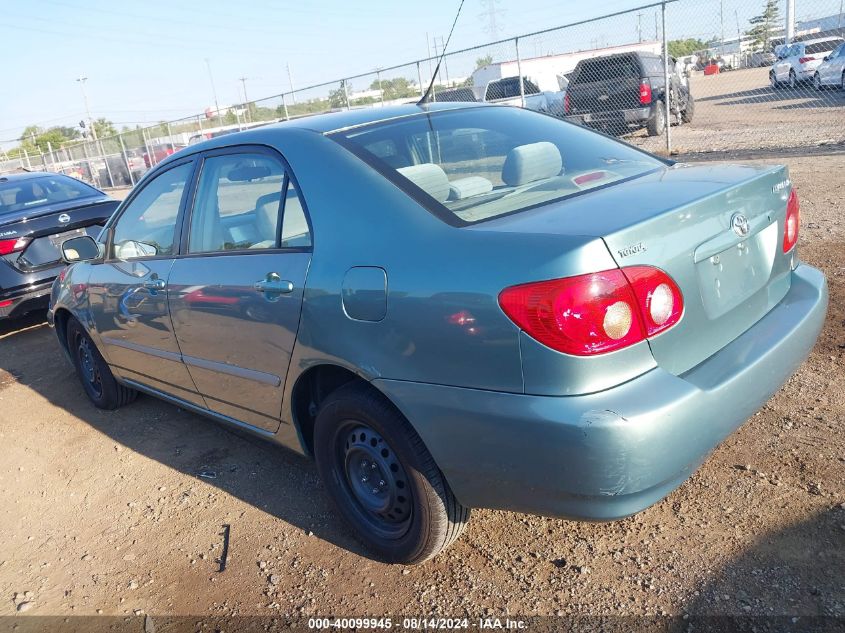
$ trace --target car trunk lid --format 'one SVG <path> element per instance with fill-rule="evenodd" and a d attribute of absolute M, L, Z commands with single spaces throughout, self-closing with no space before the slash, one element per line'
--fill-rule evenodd
<path fill-rule="evenodd" d="M 785 167 L 757 167 L 711 164 L 698 166 L 676 165 L 658 170 L 628 182 L 591 191 L 562 202 L 487 223 L 487 227 L 536 233 L 562 233 L 602 237 L 618 267 L 644 265 L 657 267 L 669 274 L 680 287 L 684 301 L 684 314 L 678 324 L 648 341 L 657 364 L 674 374 L 682 374 L 716 352 L 754 324 L 782 299 L 789 287 L 793 253 L 782 253 L 783 230 L 790 185 Z M 747 235 L 731 227 L 747 223 Z"/>

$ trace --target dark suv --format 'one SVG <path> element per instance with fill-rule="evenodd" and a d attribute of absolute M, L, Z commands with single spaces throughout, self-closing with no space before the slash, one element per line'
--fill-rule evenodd
<path fill-rule="evenodd" d="M 665 103 L 666 95 L 663 58 L 658 54 L 642 52 L 631 52 L 581 60 L 577 65 L 571 77 L 564 103 L 566 120 L 615 133 L 622 133 L 635 129 L 646 127 L 650 136 L 662 134 L 665 128 Z M 694 109 L 694 101 L 685 80 L 679 76 L 676 70 L 674 60 L 670 60 L 670 100 L 673 122 L 691 122 Z"/>

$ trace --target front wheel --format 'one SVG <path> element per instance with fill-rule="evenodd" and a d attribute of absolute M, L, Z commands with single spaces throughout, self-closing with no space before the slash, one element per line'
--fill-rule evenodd
<path fill-rule="evenodd" d="M 797 88 L 798 84 L 797 77 L 794 71 L 790 69 L 789 78 L 789 86 L 792 90 L 793 89 Z"/>
<path fill-rule="evenodd" d="M 770 71 L 769 75 L 769 79 L 771 87 L 774 89 L 778 89 L 780 86 L 780 84 L 777 79 L 776 75 L 774 71 Z"/>
<path fill-rule="evenodd" d="M 845 90 L 845 71 L 843 71 L 841 78 L 840 87 L 844 92 Z"/>
<path fill-rule="evenodd" d="M 351 383 L 330 394 L 321 406 L 315 423 L 314 446 L 317 469 L 333 501 L 361 541 L 383 561 L 416 565 L 434 556 L 459 538 L 469 518 L 469 510 L 458 502 L 420 437 L 394 406 L 365 383 Z"/>
<path fill-rule="evenodd" d="M 101 409 L 112 410 L 131 402 L 137 397 L 137 391 L 119 384 L 105 361 L 90 337 L 76 318 L 71 318 L 67 325 L 67 339 L 68 349 L 81 382 L 86 394 L 94 405 Z"/>
<path fill-rule="evenodd" d="M 821 91 L 823 87 L 819 73 L 815 73 L 813 79 L 813 84 L 816 91 Z"/>

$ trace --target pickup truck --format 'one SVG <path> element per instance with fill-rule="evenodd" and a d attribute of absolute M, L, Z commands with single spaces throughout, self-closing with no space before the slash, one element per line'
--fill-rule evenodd
<path fill-rule="evenodd" d="M 527 77 L 523 77 L 523 89 L 526 109 L 537 111 L 561 117 L 564 115 L 564 104 L 565 90 L 555 91 L 542 91 L 535 82 Z M 519 76 L 503 78 L 488 82 L 484 90 L 483 101 L 489 103 L 522 106 L 522 99 L 519 82 Z M 562 82 L 566 82 L 564 77 Z"/>

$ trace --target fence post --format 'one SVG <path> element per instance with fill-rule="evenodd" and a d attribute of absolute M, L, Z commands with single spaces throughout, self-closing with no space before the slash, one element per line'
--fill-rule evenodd
<path fill-rule="evenodd" d="M 417 60 L 416 65 L 418 76 L 418 81 L 420 92 L 420 93 L 421 98 L 424 94 L 424 88 L 422 82 L 420 66 L 420 62 L 418 61 Z"/>
<path fill-rule="evenodd" d="M 663 53 L 664 73 L 664 94 L 666 147 L 667 157 L 671 154 L 672 147 L 671 142 L 671 119 L 669 67 L 668 42 L 666 32 L 666 0 L 662 0 L 661 8 L 662 22 Z"/>
<path fill-rule="evenodd" d="M 56 161 L 53 152 L 51 143 L 48 140 L 47 145 L 48 151 L 48 155 L 50 156 L 52 167 L 55 174 L 56 171 Z"/>
<path fill-rule="evenodd" d="M 281 96 L 282 98 L 282 102 L 284 113 L 285 119 L 287 122 L 290 118 L 289 117 L 288 107 L 286 102 L 285 95 L 283 92 Z"/>
<path fill-rule="evenodd" d="M 102 139 L 99 139 L 98 144 L 99 150 L 104 162 L 108 179 L 109 181 L 109 186 L 113 188 L 115 187 L 114 180 L 111 169 Z"/>
<path fill-rule="evenodd" d="M 127 170 L 129 176 L 130 184 L 134 188 L 135 182 L 134 177 L 128 157 L 125 146 L 122 136 L 118 134 L 118 139 L 123 157 Z"/>
<path fill-rule="evenodd" d="M 521 67 L 521 60 L 519 44 L 519 37 L 514 37 L 516 53 L 517 68 L 519 80 L 521 107 L 525 109 L 525 97 L 523 75 Z"/>
<path fill-rule="evenodd" d="M 94 171 L 91 162 L 88 150 L 87 143 L 82 143 L 83 153 L 85 157 L 88 170 L 90 176 L 96 187 L 100 187 L 99 173 Z"/>
<path fill-rule="evenodd" d="M 347 80 L 345 79 L 341 79 L 341 84 L 343 88 L 346 106 L 346 111 L 350 110 L 350 105 L 348 91 Z"/>
<path fill-rule="evenodd" d="M 167 122 L 166 125 L 169 141 L 175 152 L 175 143 L 174 143 L 172 131 L 170 122 Z"/>
<path fill-rule="evenodd" d="M 145 128 L 141 128 L 142 138 L 147 156 L 147 161 L 144 161 L 149 163 L 148 168 L 152 168 L 156 164 L 154 161 L 155 158 L 148 143 L 145 131 Z"/>
<path fill-rule="evenodd" d="M 384 107 L 384 92 L 382 86 L 380 74 L 380 70 L 377 70 L 377 79 L 379 88 L 380 96 L 382 107 Z"/>
<path fill-rule="evenodd" d="M 30 159 L 28 154 L 26 150 L 24 149 L 23 148 L 23 152 L 27 167 L 27 169 L 31 171 L 32 168 Z"/>

